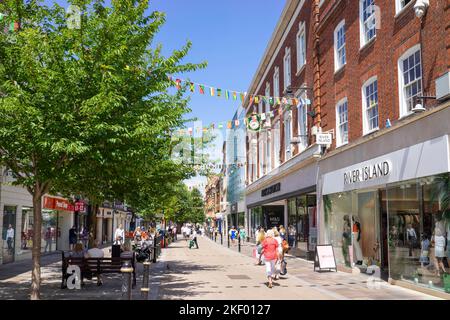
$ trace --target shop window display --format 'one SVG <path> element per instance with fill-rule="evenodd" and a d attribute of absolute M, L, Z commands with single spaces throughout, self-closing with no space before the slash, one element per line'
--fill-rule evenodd
<path fill-rule="evenodd" d="M 413 281 L 417 284 L 439 289 L 444 288 L 444 274 L 449 271 L 448 265 L 449 253 L 448 246 L 449 224 L 449 174 L 423 178 L 396 184 L 389 186 L 384 196 L 387 203 L 389 219 L 389 246 L 390 274 L 391 278 Z"/>
<path fill-rule="evenodd" d="M 327 242 L 333 245 L 337 263 L 349 267 L 358 266 L 364 273 L 369 265 L 379 265 L 380 261 L 379 244 L 379 215 L 377 191 L 352 191 L 324 196 L 325 216 L 325 221 L 327 233 Z"/>
<path fill-rule="evenodd" d="M 43 210 L 42 213 L 41 241 L 41 252 L 44 253 L 56 251 L 57 247 L 56 243 L 57 236 L 59 232 L 57 225 L 57 218 L 58 216 L 57 211 L 51 210 Z M 23 223 L 22 232 L 22 253 L 26 254 L 26 253 L 31 251 L 33 245 L 34 235 L 34 230 L 33 232 L 34 221 L 32 209 L 22 211 L 22 219 L 25 219 Z"/>

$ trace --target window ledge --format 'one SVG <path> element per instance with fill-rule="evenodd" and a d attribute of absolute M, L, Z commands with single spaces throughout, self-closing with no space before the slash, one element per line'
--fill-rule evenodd
<path fill-rule="evenodd" d="M 363 136 L 367 136 L 375 132 L 379 131 L 379 127 L 374 129 L 373 129 L 363 134 Z"/>
<path fill-rule="evenodd" d="M 344 64 L 334 71 L 334 76 L 336 76 L 343 72 L 345 69 L 346 63 Z"/>
<path fill-rule="evenodd" d="M 306 63 L 304 63 L 297 71 L 296 75 L 297 77 L 304 71 L 306 67 Z"/>
<path fill-rule="evenodd" d="M 396 19 L 403 15 L 408 9 L 412 7 L 415 2 L 416 1 L 412 1 L 409 3 L 395 14 L 394 19 Z"/>
<path fill-rule="evenodd" d="M 360 53 L 368 48 L 373 45 L 376 39 L 376 34 L 373 38 L 366 43 L 359 49 Z"/>
<path fill-rule="evenodd" d="M 348 145 L 348 140 L 347 142 L 337 145 L 336 144 L 336 149 L 343 147 L 347 145 Z"/>
<path fill-rule="evenodd" d="M 410 117 L 416 114 L 412 111 L 410 112 L 409 112 L 400 116 L 399 119 L 400 120 L 402 120 Z"/>

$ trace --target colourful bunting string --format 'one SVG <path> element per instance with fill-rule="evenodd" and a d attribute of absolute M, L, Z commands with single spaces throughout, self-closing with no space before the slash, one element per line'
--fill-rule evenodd
<path fill-rule="evenodd" d="M 205 93 L 204 89 L 206 88 L 202 85 L 199 85 L 199 90 L 200 94 L 204 94 Z"/>

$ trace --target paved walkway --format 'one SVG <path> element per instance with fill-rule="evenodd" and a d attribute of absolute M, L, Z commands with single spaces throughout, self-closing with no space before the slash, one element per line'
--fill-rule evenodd
<path fill-rule="evenodd" d="M 273 289 L 267 288 L 264 266 L 256 266 L 251 254 L 253 245 L 246 242 L 242 247 L 241 253 L 237 252 L 237 246 L 228 249 L 226 241 L 222 246 L 205 237 L 198 237 L 200 249 L 188 249 L 186 240 L 179 240 L 163 250 L 158 262 L 151 265 L 149 300 L 162 299 L 210 299 L 214 300 L 277 299 L 343 299 L 436 299 L 433 297 L 382 282 L 379 289 L 367 287 L 367 276 L 337 272 L 321 273 L 313 272 L 313 266 L 310 262 L 287 256 L 288 268 L 288 275 L 276 282 Z M 59 254 L 42 257 L 42 299 L 55 300 L 118 300 L 122 298 L 122 279 L 120 274 L 104 275 L 102 286 L 97 287 L 95 277 L 92 281 L 86 280 L 86 285 L 80 290 L 61 289 L 61 263 Z M 31 260 L 0 266 L 0 300 L 15 299 L 28 299 L 31 279 Z M 141 299 L 140 288 L 142 281 L 142 264 L 137 264 L 137 285 L 133 292 L 133 300 Z M 109 248 L 105 248 L 105 257 L 110 255 Z"/>
<path fill-rule="evenodd" d="M 277 281 L 272 289 L 268 289 L 264 266 L 255 266 L 255 260 L 251 257 L 252 245 L 248 243 L 242 246 L 241 253 L 237 252 L 237 246 L 228 249 L 225 244 L 216 243 L 205 237 L 199 237 L 199 243 L 200 249 L 188 249 L 187 243 L 183 240 L 174 243 L 162 253 L 160 260 L 151 270 L 151 282 L 150 299 L 205 299 L 222 300 L 235 299 L 239 300 L 254 299 L 328 299 L 346 300 L 351 299 L 406 299 L 410 300 L 435 299 L 434 297 L 383 282 L 377 282 L 379 289 L 367 287 L 367 275 L 356 275 L 340 272 L 333 272 L 319 273 L 313 271 L 313 265 L 307 261 L 287 256 L 288 268 L 288 275 Z"/>

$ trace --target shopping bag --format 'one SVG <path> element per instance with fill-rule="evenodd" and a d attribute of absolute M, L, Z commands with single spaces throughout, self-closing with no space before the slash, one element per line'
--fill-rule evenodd
<path fill-rule="evenodd" d="M 275 265 L 275 271 L 277 274 L 281 274 L 281 262 L 279 261 L 277 261 Z"/>
<path fill-rule="evenodd" d="M 287 262 L 283 259 L 280 264 L 281 269 L 280 274 L 281 275 L 286 275 L 287 273 Z"/>
<path fill-rule="evenodd" d="M 445 274 L 443 275 L 444 285 L 444 289 L 446 293 L 450 293 L 450 274 Z"/>

